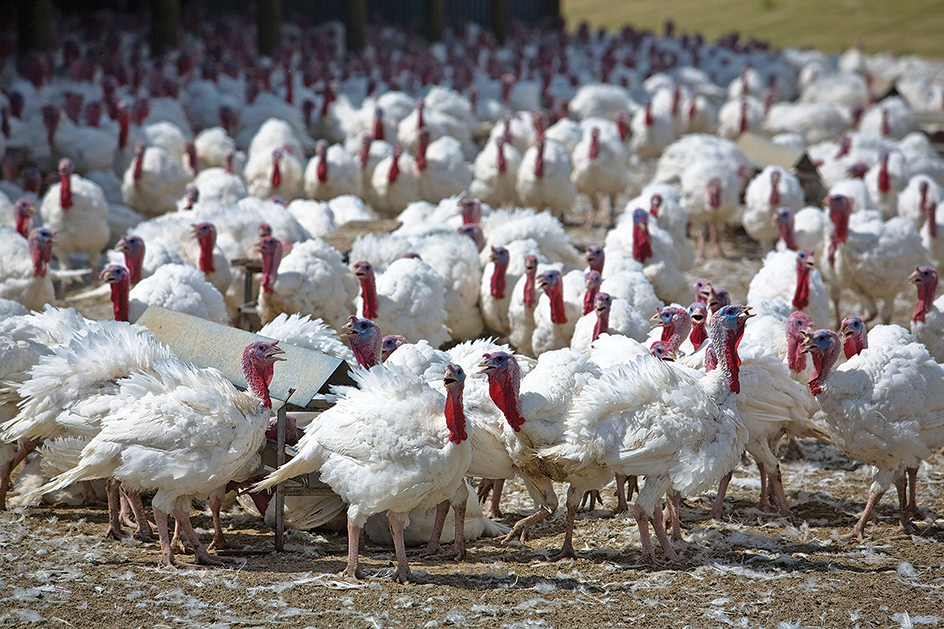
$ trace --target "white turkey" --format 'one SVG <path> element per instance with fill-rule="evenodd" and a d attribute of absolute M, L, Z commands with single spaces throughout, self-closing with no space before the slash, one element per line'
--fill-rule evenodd
<path fill-rule="evenodd" d="M 443 199 L 467 192 L 472 181 L 472 172 L 465 160 L 461 143 L 454 137 L 444 136 L 432 141 L 429 130 L 423 127 L 420 131 L 415 157 L 420 197 L 431 203 L 438 203 Z"/>
<path fill-rule="evenodd" d="M 830 325 L 829 297 L 826 286 L 819 271 L 814 268 L 814 252 L 807 250 L 796 252 L 789 250 L 775 252 L 771 251 L 767 254 L 762 267 L 752 279 L 749 286 L 747 298 L 748 304 L 755 304 L 764 299 L 777 299 L 810 316 L 818 327 Z"/>
<path fill-rule="evenodd" d="M 745 195 L 745 210 L 742 216 L 742 223 L 746 232 L 750 237 L 759 242 L 763 251 L 769 251 L 778 235 L 778 230 L 774 220 L 776 212 L 782 207 L 787 207 L 795 212 L 800 210 L 804 203 L 804 193 L 796 176 L 777 166 L 767 166 L 749 183 Z"/>
<path fill-rule="evenodd" d="M 686 496 L 705 491 L 737 464 L 748 435 L 737 413 L 734 396 L 739 390 L 736 340 L 742 331 L 748 314 L 742 306 L 726 306 L 713 318 L 710 332 L 713 344 L 719 349 L 719 368 L 705 377 L 697 377 L 673 368 L 649 355 L 636 356 L 627 363 L 612 367 L 588 382 L 576 393 L 559 443 L 538 449 L 537 460 L 551 469 L 559 469 L 570 478 L 589 477 L 596 470 L 646 476 L 646 484 L 636 501 L 635 514 L 639 527 L 644 559 L 655 560 L 647 529 L 650 519 L 667 558 L 677 559 L 662 525 L 661 514 L 653 517 L 659 501 L 670 490 Z M 565 548 L 571 544 L 574 519 L 582 492 L 573 491 L 573 484 L 567 500 L 568 512 Z"/>
<path fill-rule="evenodd" d="M 379 365 L 369 369 L 360 369 L 352 372 L 360 388 L 344 387 L 336 390 L 338 398 L 334 406 L 323 413 L 297 444 L 298 454 L 255 487 L 255 492 L 306 472 L 320 471 L 320 476 L 348 505 L 348 563 L 343 575 L 359 579 L 358 554 L 360 532 L 370 515 L 386 510 L 397 555 L 396 579 L 404 582 L 412 580 L 402 536 L 412 509 L 434 507 L 448 500 L 456 511 L 456 544 L 459 551 L 467 492 L 463 479 L 471 459 L 462 399 L 465 372 L 457 365 L 446 365 L 444 378 L 445 397 L 430 386 L 423 377 L 403 367 Z"/>
<path fill-rule="evenodd" d="M 415 160 L 410 154 L 404 154 L 403 147 L 397 144 L 391 155 L 380 160 L 376 165 L 371 176 L 369 195 L 371 206 L 378 214 L 384 217 L 394 217 L 402 211 L 412 202 L 421 198 L 418 167 Z"/>
<path fill-rule="evenodd" d="M 591 201 L 591 208 L 586 221 L 586 226 L 591 228 L 600 210 L 603 198 L 608 199 L 609 211 L 608 224 L 612 227 L 616 220 L 616 197 L 625 190 L 628 184 L 628 175 L 627 170 L 628 156 L 619 138 L 606 135 L 601 137 L 601 129 L 594 125 L 574 148 L 572 155 L 573 169 L 570 176 L 578 192 L 588 195 Z"/>
<path fill-rule="evenodd" d="M 572 166 L 571 159 L 564 146 L 554 140 L 546 140 L 539 137 L 535 145 L 524 153 L 518 172 L 516 187 L 522 205 L 541 211 L 546 209 L 556 216 L 562 219 L 566 211 L 572 207 L 577 190 L 571 180 Z"/>
<path fill-rule="evenodd" d="M 105 396 L 119 402 L 101 420 L 101 430 L 83 449 L 75 467 L 61 474 L 35 493 L 40 494 L 83 480 L 114 477 L 133 492 L 157 491 L 151 501 L 161 545 L 161 565 L 176 566 L 167 525 L 167 514 L 174 515 L 193 547 L 197 564 L 220 564 L 221 560 L 211 556 L 194 531 L 189 518 L 191 499 L 219 491 L 230 480 L 248 477 L 260 464 L 259 454 L 272 409 L 268 391 L 275 363 L 283 352 L 274 341 L 260 341 L 246 347 L 242 356 L 242 364 L 250 392 L 240 392 L 216 370 L 201 370 L 176 359 L 159 360 L 149 369 L 131 373 L 117 382 L 118 392 Z M 210 415 L 205 412 L 208 407 L 218 409 Z"/>
<path fill-rule="evenodd" d="M 938 273 L 932 266 L 918 266 L 909 277 L 910 281 L 915 284 L 917 292 L 917 301 L 912 315 L 910 328 L 915 341 L 924 345 L 927 350 L 937 362 L 944 362 L 944 311 L 944 300 L 935 300 L 938 283 Z"/>
<path fill-rule="evenodd" d="M 716 256 L 723 256 L 719 236 L 719 229 L 734 218 L 737 211 L 741 183 L 737 164 L 732 161 L 720 161 L 710 158 L 697 160 L 681 173 L 681 202 L 690 222 L 698 231 L 697 258 L 703 258 L 706 232 L 711 242 Z"/>
<path fill-rule="evenodd" d="M 138 143 L 135 148 L 135 157 L 124 174 L 122 188 L 124 204 L 147 217 L 153 217 L 177 210 L 176 203 L 185 193 L 187 185 L 192 178 L 182 165 L 163 149 L 155 146 L 147 147 L 142 143 Z"/>
<path fill-rule="evenodd" d="M 687 298 L 689 290 L 687 281 L 679 268 L 682 261 L 670 235 L 658 226 L 655 221 L 650 225 L 650 212 L 637 207 L 632 213 L 632 225 L 622 221 L 619 226 L 606 235 L 606 248 L 610 250 L 619 250 L 632 253 L 633 258 L 643 266 L 644 273 L 651 283 L 658 297 L 665 302 L 682 302 Z"/>
<path fill-rule="evenodd" d="M 92 271 L 97 271 L 102 250 L 107 246 L 110 235 L 108 223 L 108 205 L 100 186 L 74 174 L 71 161 L 66 158 L 59 163 L 59 184 L 51 186 L 43 198 L 40 210 L 44 226 L 55 233 L 53 252 L 63 269 L 70 269 L 69 253 L 86 254 Z"/>
<path fill-rule="evenodd" d="M 259 291 L 258 302 L 260 317 L 264 323 L 270 322 L 280 314 L 307 314 L 322 319 L 336 330 L 340 330 L 353 310 L 353 302 L 357 295 L 357 283 L 348 270 L 340 253 L 321 239 L 315 238 L 294 245 L 288 255 L 283 258 L 283 247 L 281 241 L 269 235 L 259 240 L 258 248 L 262 257 L 262 279 Z"/>
<path fill-rule="evenodd" d="M 321 140 L 317 143 L 315 156 L 310 159 L 304 171 L 304 193 L 307 198 L 322 201 L 329 201 L 339 196 L 349 194 L 360 195 L 362 185 L 360 168 L 356 160 L 339 145 L 333 145 L 329 146 L 325 140 Z"/>
<path fill-rule="evenodd" d="M 244 170 L 244 177 L 247 183 L 247 189 L 250 195 L 263 199 L 267 199 L 277 195 L 288 201 L 295 199 L 303 193 L 304 179 L 304 166 L 300 159 L 286 148 L 273 148 L 269 154 L 261 151 L 250 152 L 250 156 Z"/>
<path fill-rule="evenodd" d="M 898 487 L 901 525 L 907 534 L 914 531 L 908 511 L 905 469 L 919 467 L 921 462 L 944 445 L 944 424 L 941 419 L 944 408 L 944 368 L 931 357 L 922 345 L 915 343 L 872 343 L 859 354 L 833 370 L 841 347 L 840 337 L 830 330 L 818 330 L 807 335 L 803 345 L 813 361 L 813 374 L 809 382 L 810 389 L 824 413 L 832 442 L 847 455 L 875 467 L 866 507 L 851 534 L 861 540 L 881 497 L 892 483 Z"/>
<path fill-rule="evenodd" d="M 473 180 L 469 187 L 469 194 L 496 208 L 506 205 L 514 206 L 520 204 L 516 188 L 517 174 L 522 157 L 519 151 L 499 137 L 494 140 L 490 140 L 476 156 L 473 166 Z"/>
<path fill-rule="evenodd" d="M 356 308 L 359 315 L 376 322 L 383 330 L 402 335 L 412 342 L 425 340 L 437 348 L 452 337 L 446 325 L 447 315 L 444 306 L 444 286 L 442 277 L 423 261 L 415 258 L 401 258 L 393 263 L 381 274 L 375 275 L 372 265 L 365 261 L 357 261 L 351 267 L 361 286 L 360 296 L 356 300 Z"/>
<path fill-rule="evenodd" d="M 49 229 L 37 227 L 32 230 L 28 239 L 24 238 L 12 228 L 0 225 L 0 244 L 6 253 L 0 257 L 0 298 L 13 300 L 32 310 L 41 310 L 44 305 L 53 301 L 55 297 L 51 274 L 47 267 L 53 255 L 54 235 Z"/>
<path fill-rule="evenodd" d="M 163 264 L 151 275 L 137 283 L 134 288 L 130 288 L 130 274 L 124 266 L 110 265 L 103 270 L 99 278 L 111 287 L 111 297 L 116 320 L 135 322 L 151 304 L 225 325 L 229 320 L 222 294 L 206 281 L 200 271 L 189 265 L 173 264 Z"/>

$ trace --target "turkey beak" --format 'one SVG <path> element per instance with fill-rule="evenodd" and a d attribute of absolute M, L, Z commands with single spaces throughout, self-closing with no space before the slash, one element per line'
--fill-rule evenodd
<path fill-rule="evenodd" d="M 476 374 L 484 374 L 492 370 L 493 366 L 488 358 L 484 358 L 479 364 L 479 370 Z"/>
<path fill-rule="evenodd" d="M 458 380 L 451 366 L 447 366 L 445 370 L 443 381 L 444 385 L 448 386 L 457 382 Z"/>
<path fill-rule="evenodd" d="M 540 290 L 545 288 L 548 284 L 546 278 L 539 276 L 536 281 L 536 288 Z"/>
<path fill-rule="evenodd" d="M 919 283 L 919 275 L 917 267 L 914 272 L 912 272 L 909 276 L 909 280 L 910 282 L 915 284 Z"/>
<path fill-rule="evenodd" d="M 743 306 L 741 313 L 741 316 L 743 316 L 745 320 L 753 317 L 758 316 L 757 315 L 750 312 L 752 307 L 748 306 Z"/>
<path fill-rule="evenodd" d="M 273 362 L 282 361 L 288 360 L 280 356 L 286 353 L 283 349 L 276 345 L 274 345 L 269 351 L 269 356 Z"/>
<path fill-rule="evenodd" d="M 810 331 L 804 330 L 800 332 L 802 339 L 800 346 L 802 353 L 809 353 L 812 347 Z"/>
<path fill-rule="evenodd" d="M 115 249 L 116 251 L 124 253 L 129 251 L 130 248 L 126 240 L 123 238 L 116 244 Z"/>
<path fill-rule="evenodd" d="M 345 325 L 342 326 L 340 336 L 344 337 L 353 336 L 357 334 L 352 321 L 348 321 Z"/>

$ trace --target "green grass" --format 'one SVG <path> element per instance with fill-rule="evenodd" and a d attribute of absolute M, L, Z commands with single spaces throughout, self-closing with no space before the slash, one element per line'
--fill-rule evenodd
<path fill-rule="evenodd" d="M 584 19 L 593 27 L 613 30 L 627 24 L 661 33 L 666 19 L 674 19 L 677 34 L 700 32 L 710 41 L 736 30 L 744 37 L 769 41 L 775 47 L 814 47 L 828 54 L 842 52 L 861 37 L 865 51 L 871 54 L 887 51 L 900 56 L 913 54 L 944 61 L 944 2 L 940 0 L 561 0 L 563 12 L 571 29 Z"/>

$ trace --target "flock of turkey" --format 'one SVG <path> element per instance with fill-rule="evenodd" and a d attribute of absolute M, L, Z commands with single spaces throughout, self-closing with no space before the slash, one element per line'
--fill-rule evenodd
<path fill-rule="evenodd" d="M 761 507 L 791 513 L 776 454 L 781 437 L 815 436 L 876 468 L 867 505 L 852 534 L 861 539 L 883 492 L 896 484 L 904 530 L 914 532 L 916 472 L 923 459 L 944 447 L 944 304 L 934 301 L 944 248 L 935 211 L 944 198 L 944 163 L 918 128 L 915 113 L 944 110 L 940 65 L 850 50 L 835 59 L 815 50 L 774 50 L 733 37 L 717 42 L 625 29 L 617 33 L 519 28 L 504 47 L 474 24 L 449 32 L 443 42 L 425 45 L 394 28 L 374 28 L 362 55 L 343 54 L 338 25 L 287 29 L 286 42 L 273 58 L 252 57 L 247 31 L 221 17 L 187 33 L 178 51 L 156 58 L 118 16 L 100 12 L 95 29 L 71 25 L 56 51 L 7 59 L 2 71 L 0 255 L 1 505 L 64 499 L 60 490 L 105 478 L 113 538 L 129 523 L 144 540 L 152 536 L 140 494 L 149 495 L 166 566 L 184 546 L 167 528 L 170 513 L 201 563 L 217 563 L 189 524 L 191 499 L 210 497 L 218 548 L 226 546 L 218 509 L 226 491 L 241 487 L 261 515 L 272 516 L 266 488 L 301 473 L 318 472 L 337 494 L 330 498 L 290 497 L 285 508 L 296 527 L 317 527 L 347 516 L 349 577 L 358 577 L 358 539 L 372 517 L 385 511 L 398 557 L 397 579 L 411 579 L 403 541 L 412 524 L 436 555 L 450 505 L 455 514 L 452 557 L 463 557 L 466 538 L 501 529 L 482 515 L 499 516 L 503 480 L 522 478 L 537 509 L 505 533 L 511 541 L 559 508 L 554 482 L 568 483 L 563 556 L 575 556 L 572 533 L 580 501 L 617 477 L 619 511 L 633 510 L 645 559 L 656 561 L 650 524 L 667 559 L 677 559 L 670 537 L 680 538 L 679 500 L 718 489 L 712 516 L 721 517 L 726 484 L 745 450 L 757 461 Z M 266 477 L 256 476 L 272 413 L 268 385 L 282 358 L 278 342 L 316 349 L 347 360 L 357 385 L 334 390 L 334 407 L 308 420 L 292 460 Z M 241 393 L 218 373 L 184 363 L 135 321 L 151 303 L 229 325 L 238 319 L 246 271 L 232 261 L 261 257 L 256 305 L 264 326 L 241 358 L 250 390 Z M 740 227 L 767 252 L 742 305 L 732 305 L 723 277 L 695 278 L 686 272 L 707 252 L 723 256 L 722 239 Z M 732 141 L 748 131 L 810 155 L 829 194 L 810 200 L 795 173 L 776 166 L 756 167 Z M 608 224 L 605 240 L 580 252 L 565 231 L 579 194 L 591 199 L 586 225 Z M 345 253 L 325 242 L 340 225 L 395 217 L 394 232 L 360 235 Z M 115 321 L 90 321 L 66 306 L 108 292 Z M 894 299 L 911 288 L 918 287 L 911 331 L 890 323 Z M 91 273 L 94 285 L 63 302 L 61 290 Z M 844 317 L 840 296 L 860 299 L 863 316 Z M 894 84 L 899 95 L 878 100 L 873 84 Z M 465 477 L 481 479 L 477 497 Z"/>

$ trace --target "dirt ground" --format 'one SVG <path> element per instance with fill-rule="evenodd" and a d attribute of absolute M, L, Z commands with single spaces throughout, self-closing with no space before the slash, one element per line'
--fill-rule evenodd
<path fill-rule="evenodd" d="M 356 583 L 337 576 L 345 564 L 346 539 L 343 535 L 291 532 L 285 553 L 274 553 L 272 529 L 235 507 L 223 516 L 230 545 L 239 552 L 225 568 L 192 569 L 192 556 L 181 557 L 182 570 L 158 569 L 158 545 L 102 539 L 107 525 L 106 507 L 48 507 L 0 512 L 0 626 L 69 627 L 116 626 L 127 627 L 461 627 L 542 628 L 647 626 L 658 627 L 944 627 L 944 455 L 933 457 L 920 469 L 918 502 L 924 516 L 914 537 L 898 530 L 896 492 L 890 491 L 880 505 L 878 523 L 868 526 L 865 542 L 842 543 L 838 535 L 848 532 L 865 504 L 871 469 L 844 457 L 828 444 L 802 440 L 803 459 L 783 465 L 784 481 L 794 514 L 788 519 L 757 510 L 759 479 L 753 464 L 745 463 L 735 471 L 722 521 L 706 519 L 714 493 L 689 499 L 682 507 L 685 540 L 674 545 L 682 560 L 677 565 L 641 565 L 638 532 L 631 517 L 614 518 L 605 507 L 579 516 L 574 543 L 580 559 L 549 563 L 549 553 L 561 546 L 564 524 L 562 511 L 535 528 L 528 544 L 503 546 L 491 538 L 471 542 L 465 562 L 413 559 L 411 564 L 420 584 L 401 585 L 384 578 L 394 566 L 393 550 L 366 543 L 361 566 L 376 578 Z M 688 275 L 722 278 L 736 301 L 743 299 L 750 276 L 760 267 L 759 252 L 744 237 L 737 237 L 729 259 L 701 261 Z M 503 523 L 510 526 L 531 507 L 521 484 L 507 484 Z M 195 512 L 194 523 L 204 540 L 212 535 L 209 515 Z M 602 239 L 602 229 L 591 233 L 573 228 L 579 244 Z M 110 316 L 105 303 L 84 304 L 86 315 Z M 896 321 L 907 323 L 911 294 L 896 307 Z M 603 492 L 608 508 L 615 505 L 611 487 Z"/>

